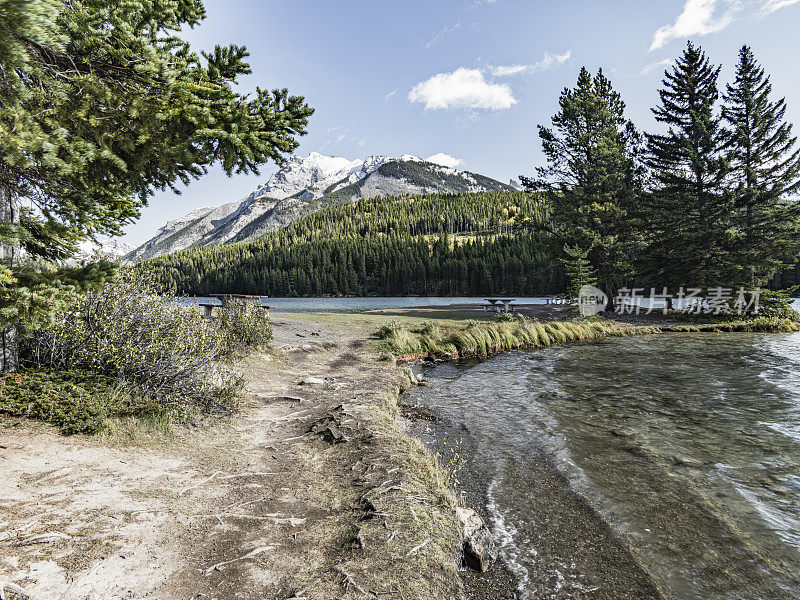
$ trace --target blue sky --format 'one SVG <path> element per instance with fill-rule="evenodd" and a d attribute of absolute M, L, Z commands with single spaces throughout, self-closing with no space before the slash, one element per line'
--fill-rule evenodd
<path fill-rule="evenodd" d="M 206 0 L 207 18 L 200 27 L 184 33 L 197 49 L 211 48 L 216 43 L 236 43 L 248 46 L 253 74 L 239 81 L 241 90 L 282 87 L 302 96 L 316 109 L 297 153 L 305 155 L 312 151 L 354 159 L 373 154 L 426 156 L 443 152 L 461 161 L 460 167 L 505 181 L 532 170 L 542 159 L 536 125 L 550 122 L 561 89 L 574 84 L 580 67 L 603 68 L 627 101 L 629 117 L 643 130 L 656 127 L 649 109 L 657 103 L 657 88 L 667 62 L 680 54 L 688 38 L 702 45 L 714 62 L 723 64 L 721 82 L 729 81 L 740 45 L 748 43 L 772 77 L 775 93 L 787 97 L 789 121 L 800 124 L 800 0 L 439 0 L 391 2 L 387 0 Z M 152 198 L 139 221 L 127 228 L 126 243 L 138 244 L 151 237 L 161 225 L 196 208 L 239 200 L 269 176 L 276 166 L 266 164 L 260 176 L 227 177 L 217 169 L 184 189 L 183 194 L 161 193 Z"/>

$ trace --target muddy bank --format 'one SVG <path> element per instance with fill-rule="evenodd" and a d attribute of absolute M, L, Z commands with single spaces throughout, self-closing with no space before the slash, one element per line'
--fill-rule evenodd
<path fill-rule="evenodd" d="M 12 582 L 42 598 L 157 598 L 318 599 L 384 597 L 461 599 L 464 593 L 456 568 L 459 541 L 452 497 L 421 443 L 403 434 L 397 420 L 396 400 L 402 384 L 399 370 L 379 357 L 377 346 L 369 337 L 383 317 L 289 315 L 275 318 L 276 354 L 252 356 L 239 366 L 248 388 L 237 414 L 193 426 L 175 426 L 168 438 L 157 435 L 134 441 L 62 436 L 42 424 L 7 418 L 0 423 L 0 580 Z"/>

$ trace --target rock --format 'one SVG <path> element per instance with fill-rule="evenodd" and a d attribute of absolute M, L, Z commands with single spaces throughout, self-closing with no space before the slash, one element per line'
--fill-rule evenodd
<path fill-rule="evenodd" d="M 303 386 L 304 385 L 323 385 L 326 383 L 324 379 L 316 377 L 307 377 L 306 379 L 302 381 Z"/>
<path fill-rule="evenodd" d="M 349 439 L 344 435 L 340 429 L 342 419 L 344 415 L 344 409 L 342 405 L 338 405 L 325 416 L 314 422 L 308 430 L 309 433 L 321 435 L 324 440 L 332 445 L 349 441 Z"/>
<path fill-rule="evenodd" d="M 405 366 L 404 370 L 409 380 L 411 385 L 415 385 L 413 386 L 419 385 L 419 380 L 411 368 Z"/>
<path fill-rule="evenodd" d="M 497 549 L 491 533 L 483 520 L 474 509 L 457 507 L 456 512 L 461 533 L 462 545 L 462 559 L 464 566 L 479 572 L 487 571 L 491 563 L 497 559 Z"/>
<path fill-rule="evenodd" d="M 636 432 L 634 430 L 627 428 L 622 427 L 620 428 L 613 429 L 609 431 L 615 436 L 618 437 L 626 437 L 633 436 Z"/>
<path fill-rule="evenodd" d="M 701 461 L 690 457 L 684 456 L 679 456 L 677 455 L 672 457 L 673 461 L 676 465 L 681 466 L 696 468 L 702 468 L 705 464 Z"/>

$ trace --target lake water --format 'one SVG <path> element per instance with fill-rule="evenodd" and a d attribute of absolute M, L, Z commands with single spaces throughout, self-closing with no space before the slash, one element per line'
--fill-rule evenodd
<path fill-rule="evenodd" d="M 614 567 L 595 564 L 604 546 L 589 535 L 571 505 L 583 502 L 665 598 L 708 600 L 800 599 L 800 334 L 679 334 L 614 339 L 498 356 L 475 365 L 440 365 L 426 372 L 431 386 L 414 390 L 411 399 L 436 410 L 446 422 L 460 426 L 473 459 L 471 468 L 485 477 L 484 508 L 508 566 L 519 579 L 521 598 L 617 598 Z M 544 483 L 545 463 L 561 477 L 573 500 L 555 495 Z"/>
<path fill-rule="evenodd" d="M 486 303 L 483 297 L 349 297 L 331 298 L 319 297 L 297 298 L 285 298 L 271 297 L 263 299 L 263 303 L 274 308 L 274 312 L 333 312 L 354 313 L 377 310 L 442 306 L 447 306 L 453 304 L 469 304 L 482 305 Z M 545 298 L 516 297 L 514 301 L 518 304 L 545 304 Z M 190 303 L 218 303 L 217 299 L 200 297 L 179 298 L 181 302 Z"/>

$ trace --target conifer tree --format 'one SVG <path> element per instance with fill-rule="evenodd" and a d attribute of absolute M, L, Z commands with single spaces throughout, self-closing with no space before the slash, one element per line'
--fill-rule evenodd
<path fill-rule="evenodd" d="M 84 0 L 0 0 L 0 246 L 0 327 L 3 332 L 0 371 L 16 368 L 15 340 L 18 326 L 46 320 L 66 293 L 98 281 L 112 272 L 108 263 L 78 270 L 61 267 L 38 268 L 38 261 L 62 261 L 73 254 L 79 240 L 98 234 L 117 234 L 123 225 L 133 220 L 154 190 L 171 188 L 201 176 L 215 162 L 229 174 L 256 172 L 259 165 L 271 160 L 278 161 L 297 146 L 296 137 L 302 134 L 312 110 L 298 96 L 290 96 L 286 90 L 258 90 L 250 97 L 233 91 L 238 77 L 250 72 L 245 48 L 233 45 L 197 55 L 178 35 L 181 27 L 197 25 L 205 15 L 201 0 L 182 0 L 175 2 Z"/>
<path fill-rule="evenodd" d="M 719 95 L 717 85 L 720 68 L 712 65 L 703 50 L 689 42 L 683 54 L 665 75 L 659 92 L 661 103 L 653 110 L 656 120 L 667 127 L 667 133 L 648 135 L 648 162 L 654 182 L 652 193 L 643 196 L 640 206 L 648 237 L 648 246 L 643 255 L 641 275 L 655 286 L 701 286 L 730 282 L 728 253 L 731 243 L 729 225 L 733 205 L 724 185 L 728 171 L 722 151 L 725 141 L 721 120 L 714 110 Z"/>
<path fill-rule="evenodd" d="M 567 287 L 566 291 L 567 297 L 571 302 L 578 298 L 581 288 L 586 285 L 595 286 L 597 282 L 596 274 L 588 258 L 588 251 L 576 246 L 564 246 L 564 252 L 565 256 L 562 261 L 567 279 Z"/>
<path fill-rule="evenodd" d="M 745 45 L 740 50 L 734 83 L 727 86 L 722 113 L 730 131 L 726 150 L 731 169 L 730 179 L 732 183 L 736 210 L 733 225 L 739 234 L 733 249 L 734 261 L 739 270 L 735 283 L 743 285 L 765 285 L 779 269 L 794 264 L 800 251 L 800 205 L 790 197 L 800 188 L 800 149 L 795 148 L 796 139 L 792 134 L 792 125 L 785 121 L 786 104 L 784 99 L 771 100 L 772 85 L 764 70 L 756 61 L 751 49 Z"/>
<path fill-rule="evenodd" d="M 631 121 L 625 118 L 625 103 L 600 69 L 594 77 L 582 67 L 575 88 L 563 90 L 559 99 L 559 111 L 552 119 L 553 128 L 538 127 L 548 166 L 538 168 L 538 179 L 521 178 L 527 189 L 540 189 L 544 191 L 552 208 L 552 216 L 555 232 L 566 248 L 572 246 L 582 248 L 603 289 L 610 299 L 614 297 L 614 290 L 632 274 L 631 256 L 639 241 L 631 212 L 642 186 L 642 171 L 640 158 L 641 138 Z"/>

